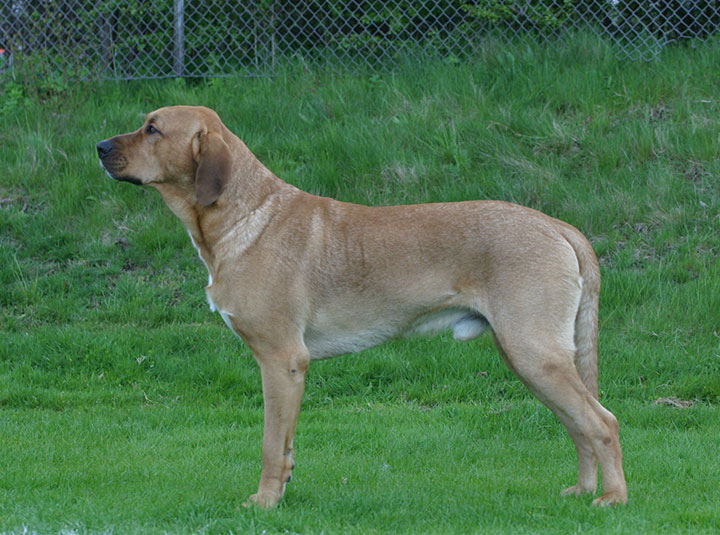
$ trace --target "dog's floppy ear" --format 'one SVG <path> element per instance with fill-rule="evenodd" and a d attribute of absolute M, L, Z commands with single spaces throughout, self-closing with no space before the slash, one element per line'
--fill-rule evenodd
<path fill-rule="evenodd" d="M 197 166 L 195 181 L 195 185 L 198 203 L 203 206 L 208 206 L 217 201 L 230 177 L 232 165 L 232 160 L 229 148 L 219 133 L 213 131 L 199 134 L 199 145 L 196 158 Z"/>

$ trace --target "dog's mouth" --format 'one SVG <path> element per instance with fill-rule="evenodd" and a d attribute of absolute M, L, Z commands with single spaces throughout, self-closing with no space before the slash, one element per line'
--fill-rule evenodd
<path fill-rule="evenodd" d="M 105 172 L 111 179 L 123 182 L 128 182 L 137 186 L 143 185 L 143 182 L 139 179 L 133 176 L 122 176 L 114 167 L 110 166 L 100 158 L 99 161 L 101 167 Z"/>
<path fill-rule="evenodd" d="M 133 176 L 125 176 L 121 174 L 127 164 L 127 160 L 122 156 L 118 154 L 111 140 L 99 142 L 96 146 L 99 158 L 99 162 L 101 167 L 109 177 L 115 180 L 127 182 L 137 185 L 144 185 L 141 180 Z"/>
<path fill-rule="evenodd" d="M 129 176 L 116 176 L 105 170 L 109 177 L 115 180 L 123 182 L 128 182 L 135 185 L 142 186 L 143 182 L 139 179 L 135 177 Z"/>

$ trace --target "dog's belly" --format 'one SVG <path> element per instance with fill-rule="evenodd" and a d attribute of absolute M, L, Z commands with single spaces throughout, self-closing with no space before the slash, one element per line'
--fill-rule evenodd
<path fill-rule="evenodd" d="M 355 353 L 381 344 L 396 337 L 395 333 L 387 329 L 364 329 L 327 332 L 322 332 L 311 328 L 305 331 L 304 341 L 312 360 L 328 358 L 344 354 Z"/>
<path fill-rule="evenodd" d="M 472 310 L 459 307 L 452 307 L 421 314 L 413 318 L 401 318 L 393 317 L 384 321 L 359 321 L 357 325 L 341 327 L 336 324 L 314 325 L 305 330 L 304 341 L 312 359 L 321 359 L 349 353 L 355 353 L 381 344 L 392 339 L 413 336 L 432 335 L 445 330 L 452 329 L 455 340 L 466 341 L 474 339 L 489 329 L 489 324 L 483 316 Z"/>

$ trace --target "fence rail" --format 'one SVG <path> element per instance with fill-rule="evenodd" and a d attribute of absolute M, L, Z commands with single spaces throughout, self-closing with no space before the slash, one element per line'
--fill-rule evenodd
<path fill-rule="evenodd" d="M 612 41 L 621 56 L 636 59 L 652 59 L 665 45 L 682 40 L 704 38 L 720 28 L 720 0 L 443 0 L 284 0 L 231 1 L 227 0 L 0 0 L 0 71 L 28 65 L 80 79 L 140 79 L 170 77 L 265 76 L 274 73 L 279 63 L 295 56 L 309 62 L 329 62 L 343 67 L 368 66 L 383 68 L 402 57 L 439 57 L 456 61 L 476 54 L 488 38 L 550 40 L 574 31 L 593 32 Z"/>

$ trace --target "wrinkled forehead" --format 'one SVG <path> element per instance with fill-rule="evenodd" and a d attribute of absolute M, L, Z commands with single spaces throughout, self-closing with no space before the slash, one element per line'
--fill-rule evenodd
<path fill-rule="evenodd" d="M 179 132 L 184 132 L 193 133 L 205 127 L 206 119 L 203 114 L 194 109 L 179 107 L 170 107 L 166 108 L 161 108 L 147 114 L 144 121 L 143 126 L 145 128 L 151 124 L 162 133 Z"/>
<path fill-rule="evenodd" d="M 216 114 L 212 112 L 207 108 L 191 106 L 171 106 L 158 109 L 147 114 L 143 126 L 153 125 L 162 132 L 177 130 L 187 132 L 193 132 L 212 130 L 217 128 L 220 121 Z"/>

